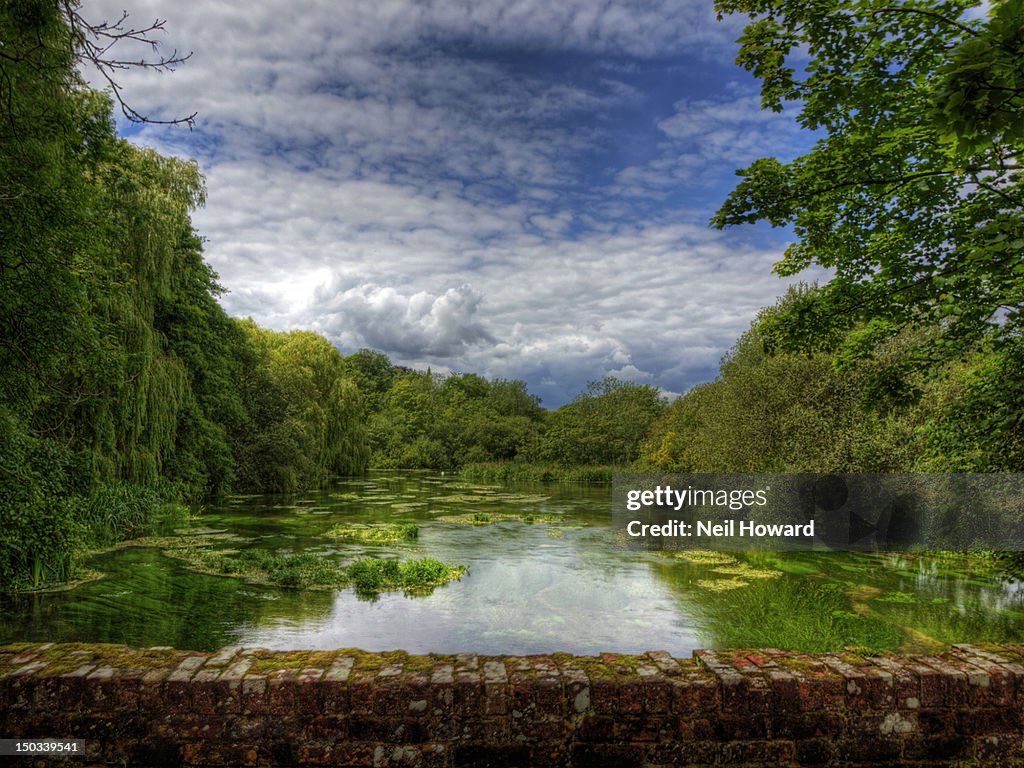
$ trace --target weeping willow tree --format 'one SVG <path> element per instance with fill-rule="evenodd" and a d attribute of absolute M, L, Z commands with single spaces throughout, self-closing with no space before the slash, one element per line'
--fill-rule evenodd
<path fill-rule="evenodd" d="M 245 399 L 252 423 L 239 444 L 239 478 L 244 487 L 266 491 L 289 491 L 325 481 L 331 473 L 350 474 L 364 471 L 369 459 L 361 393 L 348 375 L 342 356 L 323 336 L 306 331 L 282 333 L 265 330 L 249 320 L 238 323 L 254 353 L 242 378 Z"/>
<path fill-rule="evenodd" d="M 151 485 L 161 477 L 163 467 L 176 447 L 179 417 L 192 396 L 190 373 L 154 325 L 158 305 L 170 300 L 178 281 L 187 280 L 194 265 L 188 259 L 198 242 L 191 230 L 189 213 L 203 198 L 203 181 L 195 164 L 164 157 L 115 139 L 109 126 L 110 141 L 100 161 L 89 169 L 92 183 L 91 195 L 95 210 L 103 214 L 93 223 L 99 236 L 95 247 L 76 255 L 88 304 L 84 312 L 93 331 L 80 365 L 57 372 L 58 389 L 76 394 L 72 397 L 52 398 L 37 420 L 59 440 L 79 445 L 91 481 L 115 478 L 134 483 Z"/>
<path fill-rule="evenodd" d="M 194 233 L 189 214 L 204 201 L 204 182 L 197 165 L 133 146 L 116 136 L 110 96 L 87 89 L 74 70 L 81 38 L 72 34 L 58 4 L 44 0 L 0 1 L 0 587 L 44 586 L 71 576 L 80 552 L 93 544 L 141 532 L 169 499 L 192 500 L 232 489 L 293 490 L 323 481 L 329 473 L 360 471 L 367 465 L 361 399 L 356 386 L 344 376 L 340 353 L 315 333 L 275 334 L 233 322 L 218 305 L 216 275 L 203 260 L 201 239 Z"/>

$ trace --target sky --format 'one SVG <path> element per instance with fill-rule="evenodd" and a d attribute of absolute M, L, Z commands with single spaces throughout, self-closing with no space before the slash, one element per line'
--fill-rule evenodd
<path fill-rule="evenodd" d="M 771 273 L 793 233 L 756 226 L 714 231 L 707 222 L 737 181 L 735 171 L 766 155 L 788 160 L 807 151 L 815 138 L 797 126 L 794 114 L 761 111 L 756 80 L 733 63 L 743 19 L 715 20 L 711 0 L 268 0 L 174 3 L 131 0 L 129 22 L 139 27 L 166 18 L 161 51 L 193 54 L 172 73 L 128 69 L 116 74 L 126 100 L 141 113 L 164 119 L 198 113 L 194 128 L 119 123 L 119 131 L 135 143 L 198 161 L 209 195 L 192 219 L 226 294 L 220 300 L 227 311 L 277 330 L 311 329 L 325 334 L 345 355 L 367 346 L 408 367 L 524 380 L 548 408 L 567 403 L 589 383 L 609 375 L 657 387 L 670 398 L 715 377 L 720 360 L 763 307 L 773 304 L 789 284 Z M 117 19 L 127 0 L 86 0 L 80 12 L 92 22 Z"/>

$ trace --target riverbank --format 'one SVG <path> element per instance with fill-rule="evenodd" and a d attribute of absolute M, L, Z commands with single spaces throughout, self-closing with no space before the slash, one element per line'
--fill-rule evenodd
<path fill-rule="evenodd" d="M 559 482 L 596 483 L 611 483 L 614 473 L 626 468 L 601 465 L 575 466 L 570 467 L 553 464 L 542 464 L 506 461 L 508 462 L 485 462 L 465 464 L 459 473 L 464 480 L 474 483 Z"/>

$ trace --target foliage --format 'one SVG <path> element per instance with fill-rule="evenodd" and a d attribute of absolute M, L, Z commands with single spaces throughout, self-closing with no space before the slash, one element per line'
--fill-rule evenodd
<path fill-rule="evenodd" d="M 0 57 L 0 413 L 0 585 L 40 587 L 70 577 L 82 550 L 145 532 L 182 513 L 170 500 L 197 500 L 229 490 L 295 489 L 324 481 L 329 472 L 357 472 L 365 468 L 367 453 L 360 398 L 339 353 L 322 338 L 309 333 L 273 334 L 232 322 L 217 303 L 216 275 L 202 259 L 202 242 L 191 227 L 190 214 L 206 196 L 198 165 L 138 148 L 115 136 L 110 96 L 87 89 L 73 69 L 75 62 L 98 52 L 87 47 L 97 34 L 119 35 L 118 26 L 84 28 L 76 2 L 0 2 L 3 53 Z"/>
<path fill-rule="evenodd" d="M 572 403 L 551 413 L 542 409 L 538 398 L 529 393 L 523 381 L 498 379 L 489 380 L 474 374 L 455 374 L 443 377 L 424 372 L 385 366 L 386 356 L 364 350 L 346 358 L 346 366 L 370 393 L 369 437 L 372 466 L 456 471 L 468 467 L 473 479 L 564 479 L 603 480 L 610 476 L 607 467 L 629 465 L 636 457 L 648 426 L 665 411 L 666 403 L 655 388 L 609 378 L 593 383 Z"/>
<path fill-rule="evenodd" d="M 967 363 L 950 367 L 947 375 L 933 387 L 941 388 L 946 396 L 936 409 L 934 416 L 923 426 L 924 452 L 920 464 L 924 470 L 952 472 L 1018 472 L 1024 465 L 1024 387 L 1024 343 L 1019 339 L 997 350 L 981 348 Z"/>
<path fill-rule="evenodd" d="M 985 152 L 995 140 L 1019 147 L 1024 138 L 1024 71 L 1020 65 L 1024 55 L 1024 3 L 1004 0 L 993 4 L 990 21 L 976 30 L 961 29 L 966 35 L 953 51 L 941 72 L 940 89 L 935 95 L 933 105 L 938 126 L 960 155 L 966 158 Z"/>
<path fill-rule="evenodd" d="M 400 373 L 400 370 L 392 365 L 388 357 L 383 353 L 364 348 L 344 358 L 344 366 L 349 376 L 355 383 L 363 395 L 368 411 L 375 413 L 382 410 L 387 393 Z"/>
<path fill-rule="evenodd" d="M 299 589 L 331 587 L 336 588 L 353 587 L 361 596 L 372 597 L 382 591 L 401 590 L 411 594 L 427 594 L 436 587 L 460 578 L 469 571 L 466 566 L 451 566 L 432 558 L 419 558 L 402 561 L 388 558 L 361 558 L 345 565 L 315 553 L 297 553 L 283 554 L 255 548 L 236 552 L 198 550 L 173 553 L 200 570 L 244 578 L 257 583 L 264 583 Z"/>
<path fill-rule="evenodd" d="M 714 619 L 714 643 L 716 647 L 746 647 L 754 643 L 781 648 L 795 648 L 815 652 L 828 652 L 850 647 L 861 647 L 873 650 L 894 650 L 905 640 L 899 628 L 873 617 L 851 611 L 848 599 L 838 584 L 784 578 L 770 581 L 756 581 L 744 588 L 714 593 L 712 599 L 707 599 L 705 609 Z"/>
<path fill-rule="evenodd" d="M 474 374 L 455 374 L 442 378 L 429 373 L 384 366 L 387 357 L 363 350 L 346 358 L 346 365 L 355 370 L 355 376 L 371 393 L 368 400 L 373 409 L 369 421 L 369 440 L 372 452 L 371 464 L 383 467 L 421 468 L 452 471 L 469 462 L 513 460 L 538 442 L 546 413 L 521 381 L 489 380 Z"/>
<path fill-rule="evenodd" d="M 305 330 L 282 333 L 265 330 L 249 320 L 238 323 L 245 345 L 251 352 L 241 369 L 242 400 L 251 421 L 237 438 L 240 480 L 245 488 L 266 492 L 289 492 L 325 482 L 331 473 L 350 474 L 365 471 L 368 457 L 361 395 L 355 384 L 347 378 L 342 356 L 324 337 Z"/>
<path fill-rule="evenodd" d="M 460 471 L 460 476 L 471 483 L 557 482 L 591 483 L 610 483 L 615 468 L 606 466 L 568 466 L 553 464 L 539 464 L 522 461 L 507 462 L 486 462 L 465 464 Z"/>
<path fill-rule="evenodd" d="M 800 302 L 815 289 L 793 289 L 777 306 L 763 312 L 722 362 L 718 379 L 695 388 L 673 403 L 667 415 L 654 426 L 643 448 L 638 467 L 691 472 L 880 472 L 912 469 L 925 449 L 917 431 L 930 409 L 936 410 L 939 393 L 932 390 L 916 408 L 869 408 L 866 393 L 878 370 L 906 356 L 916 340 L 903 337 L 887 341 L 874 360 L 859 360 L 839 370 L 829 353 L 766 352 L 762 329 L 794 302 Z"/>
<path fill-rule="evenodd" d="M 909 328 L 938 329 L 895 366 L 879 372 L 874 391 L 879 397 L 916 395 L 906 380 L 913 370 L 935 371 L 980 343 L 1008 344 L 1020 335 L 1024 302 L 1024 178 L 1018 162 L 1024 145 L 1024 74 L 1021 70 L 1024 4 L 1019 0 L 995 2 L 988 20 L 969 20 L 964 12 L 979 3 L 965 0 L 925 1 L 905 5 L 869 0 L 717 0 L 719 14 L 746 13 L 750 16 L 737 61 L 762 80 L 762 106 L 778 111 L 791 102 L 799 105 L 802 126 L 825 133 L 811 152 L 788 163 L 762 158 L 740 173 L 742 180 L 712 221 L 719 228 L 763 219 L 775 226 L 792 225 L 799 239 L 775 268 L 782 275 L 793 275 L 814 264 L 834 270 L 834 278 L 820 291 L 807 294 L 761 328 L 766 340 L 785 348 L 828 349 L 838 344 L 841 362 L 871 354 L 879 342 Z M 797 61 L 809 57 L 799 74 Z"/>
<path fill-rule="evenodd" d="M 345 567 L 344 572 L 356 591 L 363 596 L 373 596 L 382 591 L 393 590 L 401 590 L 410 594 L 429 594 L 434 588 L 450 581 L 459 579 L 469 571 L 465 566 L 451 566 L 432 558 L 420 558 L 402 561 L 379 558 L 365 558 L 356 561 Z"/>
<path fill-rule="evenodd" d="M 903 384 L 918 390 L 913 402 L 881 406 L 876 389 L 880 374 L 902 366 L 937 330 L 904 330 L 898 336 L 877 342 L 870 358 L 856 357 L 838 366 L 829 351 L 805 353 L 767 349 L 765 327 L 817 289 L 801 288 L 790 291 L 776 306 L 764 311 L 722 362 L 718 379 L 693 389 L 674 402 L 666 415 L 652 426 L 637 462 L 637 469 L 695 472 L 978 472 L 1017 471 L 1024 459 L 1020 409 L 1024 353 L 1019 342 L 997 347 L 980 344 L 963 357 L 938 365 L 931 375 L 905 376 Z"/>
<path fill-rule="evenodd" d="M 528 459 L 566 466 L 599 465 L 626 466 L 638 458 L 640 446 L 651 424 L 666 412 L 667 404 L 656 389 L 648 385 L 635 384 L 609 377 L 589 385 L 587 391 L 578 396 L 572 403 L 557 410 L 549 417 L 543 437 Z"/>
<path fill-rule="evenodd" d="M 234 575 L 293 588 L 307 588 L 311 586 L 342 586 L 346 581 L 336 563 L 312 553 L 276 554 L 260 549 L 248 549 L 236 554 L 228 554 L 217 552 L 197 552 L 199 562 L 225 575 Z"/>
<path fill-rule="evenodd" d="M 160 493 L 154 487 L 134 486 L 124 483 L 104 483 L 93 489 L 90 495 L 79 503 L 76 517 L 85 528 L 89 541 L 95 545 L 106 546 L 121 540 L 136 538 L 152 534 L 160 535 L 177 526 L 185 525 L 188 521 L 188 509 L 182 505 L 162 502 Z"/>
<path fill-rule="evenodd" d="M 419 527 L 413 523 L 400 523 L 398 524 L 376 524 L 372 525 L 360 524 L 340 524 L 327 531 L 326 536 L 339 539 L 360 541 L 367 543 L 389 543 L 418 538 Z"/>
<path fill-rule="evenodd" d="M 50 579 L 43 579 L 43 570 L 56 579 L 63 578 L 70 569 L 70 552 L 82 536 L 81 527 L 74 519 L 72 504 L 58 498 L 65 483 L 70 456 L 56 445 L 32 438 L 14 413 L 0 407 L 0 584 L 21 585 L 30 584 L 40 586 Z"/>

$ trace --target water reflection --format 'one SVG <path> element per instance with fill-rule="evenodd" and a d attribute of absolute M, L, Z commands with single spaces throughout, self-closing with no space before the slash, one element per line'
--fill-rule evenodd
<path fill-rule="evenodd" d="M 889 649 L 928 650 L 944 642 L 1021 641 L 1024 624 L 1024 591 L 992 570 L 967 570 L 962 562 L 892 555 L 804 553 L 671 557 L 619 549 L 610 530 L 610 490 L 604 487 L 550 486 L 481 489 L 427 474 L 395 472 L 339 482 L 329 491 L 301 496 L 236 498 L 204 514 L 200 525 L 244 537 L 242 546 L 285 552 L 312 551 L 346 560 L 364 555 L 408 557 L 427 556 L 471 567 L 468 576 L 417 599 L 390 592 L 368 602 L 350 590 L 298 591 L 249 584 L 235 579 L 194 573 L 154 549 L 130 548 L 97 556 L 90 565 L 107 576 L 67 592 L 0 598 L 0 641 L 94 641 L 210 649 L 233 643 L 282 649 L 358 647 L 373 650 L 405 649 L 411 652 L 533 653 L 668 650 L 681 656 L 698 647 L 763 646 L 826 650 L 852 645 Z M 417 521 L 420 538 L 396 548 L 333 540 L 323 535 L 337 523 Z M 504 514 L 510 511 L 557 516 L 560 525 L 528 525 L 518 519 L 478 526 L 443 521 L 461 514 Z"/>

